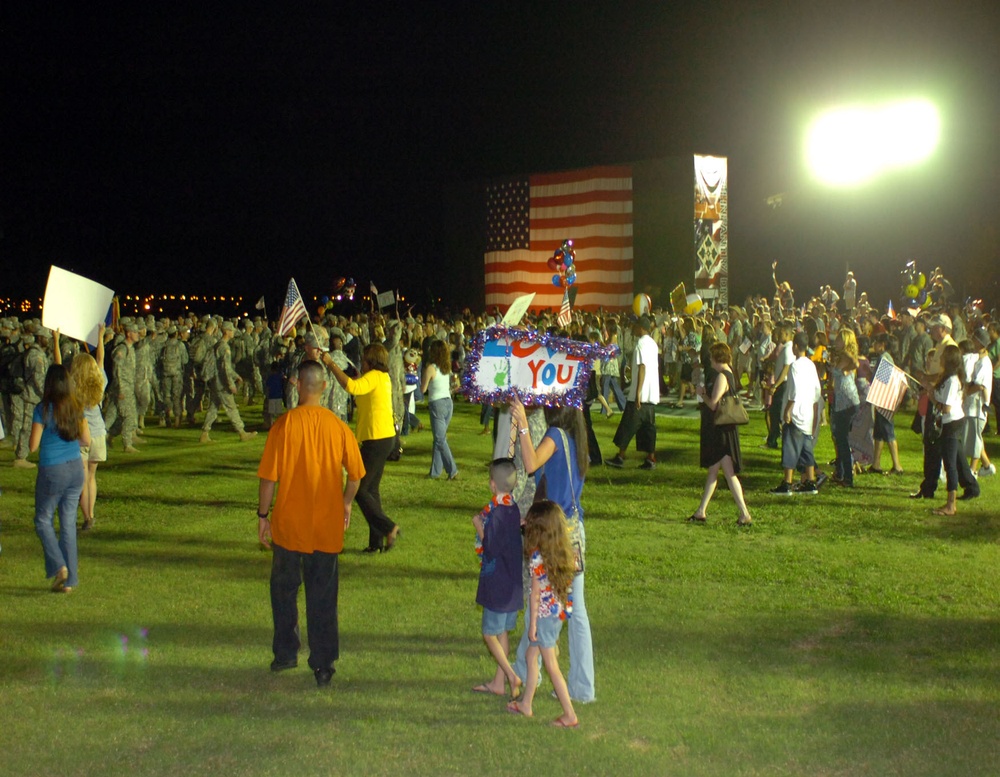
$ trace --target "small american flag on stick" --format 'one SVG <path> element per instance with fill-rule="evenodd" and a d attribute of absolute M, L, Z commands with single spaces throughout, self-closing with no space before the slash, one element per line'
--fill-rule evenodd
<path fill-rule="evenodd" d="M 278 326 L 278 336 L 282 337 L 292 330 L 301 318 L 307 314 L 305 306 L 294 278 L 291 278 L 289 283 L 284 304 Z"/>
<path fill-rule="evenodd" d="M 571 305 L 569 297 L 569 289 L 567 288 L 564 293 L 561 305 L 560 310 L 557 316 L 557 323 L 563 327 L 568 327 L 572 320 Z"/>

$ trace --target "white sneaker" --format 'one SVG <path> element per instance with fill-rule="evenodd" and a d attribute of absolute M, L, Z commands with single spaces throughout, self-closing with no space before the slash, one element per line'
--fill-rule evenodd
<path fill-rule="evenodd" d="M 991 476 L 995 475 L 997 470 L 995 465 L 991 463 L 988 467 L 981 467 L 978 472 L 978 476 Z"/>

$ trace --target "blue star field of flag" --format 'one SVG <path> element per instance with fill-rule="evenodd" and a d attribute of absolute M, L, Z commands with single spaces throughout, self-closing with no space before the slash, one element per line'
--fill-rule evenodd
<path fill-rule="evenodd" d="M 486 189 L 487 221 L 487 252 L 523 249 L 530 249 L 530 188 L 527 178 L 520 178 L 490 184 Z"/>

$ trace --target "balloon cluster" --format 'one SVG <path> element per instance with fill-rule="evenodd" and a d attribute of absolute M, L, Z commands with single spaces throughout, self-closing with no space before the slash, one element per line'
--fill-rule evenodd
<path fill-rule="evenodd" d="M 334 283 L 334 292 L 332 297 L 324 296 L 321 300 L 326 308 L 328 309 L 333 307 L 334 302 L 339 301 L 345 298 L 352 300 L 356 291 L 356 286 L 355 281 L 351 278 L 339 277 Z"/>
<path fill-rule="evenodd" d="M 566 288 L 575 284 L 577 272 L 575 265 L 576 256 L 571 238 L 563 241 L 562 246 L 555 251 L 552 257 L 547 260 L 547 264 L 550 269 L 557 272 L 552 277 L 552 284 L 558 288 Z"/>
<path fill-rule="evenodd" d="M 915 261 L 908 261 L 901 273 L 903 280 L 902 292 L 904 307 L 908 309 L 927 309 L 933 302 L 927 287 L 927 280 L 925 274 L 917 270 Z"/>

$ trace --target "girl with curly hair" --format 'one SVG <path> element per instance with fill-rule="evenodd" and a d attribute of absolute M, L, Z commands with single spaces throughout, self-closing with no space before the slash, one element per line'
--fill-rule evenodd
<path fill-rule="evenodd" d="M 553 727 L 574 728 L 579 725 L 566 682 L 559 667 L 557 647 L 562 621 L 572 614 L 571 586 L 576 573 L 576 566 L 565 515 L 559 505 L 549 500 L 542 500 L 532 505 L 525 516 L 524 529 L 524 554 L 529 563 L 531 583 L 529 610 L 527 665 L 528 675 L 523 696 L 518 700 L 510 702 L 507 708 L 509 712 L 529 717 L 533 716 L 532 703 L 539 679 L 538 660 L 539 653 L 564 713 L 552 722 Z"/>

